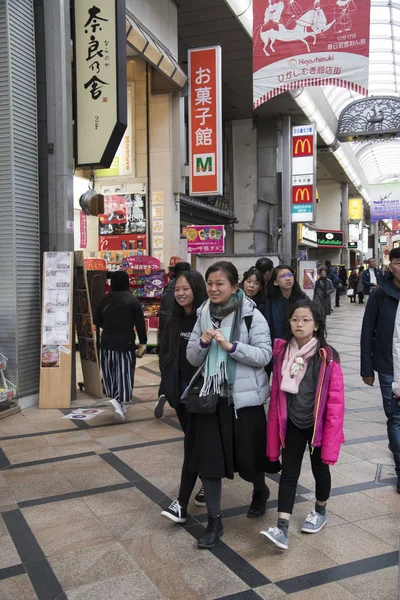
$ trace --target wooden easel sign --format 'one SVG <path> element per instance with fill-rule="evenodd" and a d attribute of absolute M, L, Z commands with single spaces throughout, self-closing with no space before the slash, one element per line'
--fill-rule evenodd
<path fill-rule="evenodd" d="M 40 385 L 39 408 L 69 408 L 71 404 L 72 366 L 73 325 L 72 305 L 73 283 L 73 252 L 48 252 L 44 253 L 43 264 L 42 316 L 41 337 L 40 366 Z"/>

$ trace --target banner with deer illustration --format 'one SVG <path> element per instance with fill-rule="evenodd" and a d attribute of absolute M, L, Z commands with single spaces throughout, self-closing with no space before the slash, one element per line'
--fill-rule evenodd
<path fill-rule="evenodd" d="M 304 87 L 330 85 L 344 87 L 367 96 L 370 16 L 370 0 L 253 0 L 253 109 L 257 107 L 273 97 L 286 91 Z"/>
<path fill-rule="evenodd" d="M 371 186 L 371 197 L 372 199 L 370 205 L 370 222 L 373 223 L 385 219 L 389 219 L 400 220 L 400 184 L 392 183 L 384 184 Z"/>

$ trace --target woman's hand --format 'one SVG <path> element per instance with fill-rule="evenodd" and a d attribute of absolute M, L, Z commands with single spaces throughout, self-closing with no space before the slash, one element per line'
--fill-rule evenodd
<path fill-rule="evenodd" d="M 228 341 L 222 333 L 220 329 L 218 329 L 213 332 L 214 334 L 214 338 L 217 344 L 222 348 L 228 352 L 232 349 L 233 345 L 232 343 Z"/>
<path fill-rule="evenodd" d="M 214 337 L 214 330 L 209 330 L 209 329 L 205 331 L 204 331 L 200 339 L 203 344 L 207 345 L 211 343 Z"/>

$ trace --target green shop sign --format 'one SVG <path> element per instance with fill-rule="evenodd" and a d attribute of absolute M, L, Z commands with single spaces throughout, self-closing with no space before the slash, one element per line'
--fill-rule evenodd
<path fill-rule="evenodd" d="M 336 230 L 335 231 L 317 230 L 317 240 L 318 246 L 323 247 L 344 247 L 344 232 Z"/>

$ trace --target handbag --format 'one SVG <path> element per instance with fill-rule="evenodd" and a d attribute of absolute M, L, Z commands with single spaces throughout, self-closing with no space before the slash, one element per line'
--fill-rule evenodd
<path fill-rule="evenodd" d="M 354 290 L 353 288 L 349 288 L 347 291 L 347 296 L 349 297 L 353 297 L 354 295 Z"/>
<path fill-rule="evenodd" d="M 219 401 L 219 395 L 212 393 L 210 393 L 205 396 L 199 396 L 204 383 L 204 379 L 202 375 L 200 375 L 193 381 L 187 395 L 185 391 L 186 401 L 186 408 L 189 413 L 202 414 L 211 414 L 216 412 Z"/>

